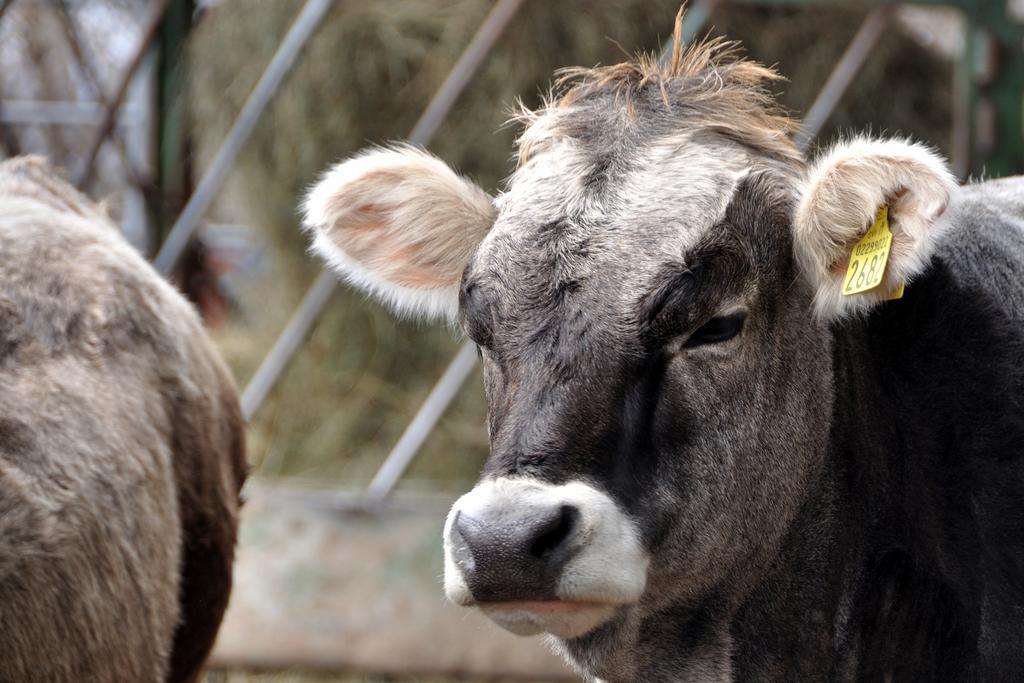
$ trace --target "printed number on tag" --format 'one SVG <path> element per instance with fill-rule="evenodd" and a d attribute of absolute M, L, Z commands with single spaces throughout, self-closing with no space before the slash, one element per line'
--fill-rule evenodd
<path fill-rule="evenodd" d="M 874 223 L 861 240 L 854 246 L 842 290 L 843 295 L 851 295 L 867 291 L 879 285 L 883 279 L 893 237 L 888 225 L 888 206 L 883 206 L 878 209 Z"/>

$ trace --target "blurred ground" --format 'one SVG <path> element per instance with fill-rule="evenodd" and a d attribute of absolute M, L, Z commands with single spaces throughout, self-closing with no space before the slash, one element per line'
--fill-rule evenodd
<path fill-rule="evenodd" d="M 440 538 L 451 496 L 433 494 L 403 494 L 382 509 L 371 512 L 360 506 L 358 497 L 333 490 L 279 486 L 249 486 L 236 560 L 232 598 L 212 659 L 213 665 L 309 670 L 387 672 L 392 675 L 457 674 L 466 677 L 516 676 L 521 679 L 564 678 L 572 674 L 538 638 L 518 638 L 496 627 L 477 612 L 461 609 L 445 601 L 442 588 L 443 558 Z"/>

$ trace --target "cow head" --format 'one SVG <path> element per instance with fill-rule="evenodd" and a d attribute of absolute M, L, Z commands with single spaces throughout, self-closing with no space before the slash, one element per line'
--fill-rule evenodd
<path fill-rule="evenodd" d="M 900 141 L 853 140 L 839 145 L 808 167 L 788 139 L 788 124 L 762 88 L 775 74 L 707 42 L 676 53 L 666 67 L 648 60 L 572 74 L 561 95 L 536 112 L 526 113 L 518 166 L 501 195 L 492 198 L 437 159 L 408 147 L 371 150 L 332 169 L 312 191 L 305 204 L 306 224 L 315 236 L 315 249 L 344 276 L 404 313 L 453 319 L 480 350 L 488 405 L 491 452 L 478 485 L 454 504 L 444 529 L 446 593 L 456 604 L 481 607 L 493 620 L 515 633 L 550 632 L 570 644 L 641 633 L 647 617 L 678 604 L 696 604 L 708 595 L 741 595 L 771 560 L 822 466 L 833 406 L 830 322 L 866 311 L 927 266 L 935 227 L 953 184 L 942 163 L 923 147 Z M 886 279 L 877 291 L 849 297 L 839 295 L 845 263 L 880 205 L 889 205 L 894 240 Z"/>

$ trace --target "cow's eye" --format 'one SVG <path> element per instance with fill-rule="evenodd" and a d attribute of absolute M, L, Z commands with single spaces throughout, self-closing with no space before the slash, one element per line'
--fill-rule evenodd
<path fill-rule="evenodd" d="M 692 334 L 684 344 L 685 349 L 704 345 L 720 343 L 728 340 L 739 334 L 743 328 L 746 314 L 742 312 L 737 312 L 712 318 Z"/>

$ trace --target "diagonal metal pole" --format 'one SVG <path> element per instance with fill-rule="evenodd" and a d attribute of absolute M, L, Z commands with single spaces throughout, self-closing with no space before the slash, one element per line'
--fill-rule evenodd
<path fill-rule="evenodd" d="M 336 288 L 338 282 L 332 273 L 323 270 L 319 274 L 267 354 L 246 386 L 240 398 L 241 411 L 246 421 L 251 420 L 306 337 Z"/>
<path fill-rule="evenodd" d="M 416 123 L 408 139 L 411 143 L 423 146 L 428 144 L 460 95 L 524 0 L 498 0 Z M 273 346 L 245 388 L 241 398 L 241 408 L 246 420 L 255 414 L 315 323 L 337 285 L 337 279 L 328 271 L 322 271 L 306 294 Z M 436 390 L 426 400 L 430 405 Z M 447 406 L 449 400 L 444 402 L 441 411 Z"/>
<path fill-rule="evenodd" d="M 320 25 L 322 19 L 333 4 L 333 0 L 307 0 L 244 105 L 206 172 L 161 247 L 153 263 L 159 272 L 166 274 L 171 271 L 183 253 L 203 216 L 208 209 L 232 169 L 237 156 L 255 128 L 267 106 L 294 64 L 298 55 Z"/>
<path fill-rule="evenodd" d="M 370 505 L 382 502 L 390 495 L 412 462 L 421 447 L 476 366 L 478 360 L 475 345 L 466 341 L 459 350 L 373 478 L 366 492 L 365 501 Z"/>
<path fill-rule="evenodd" d="M 456 101 L 525 0 L 498 0 L 475 34 L 418 120 L 408 138 L 409 142 L 417 145 L 426 146 L 433 137 Z"/>
<path fill-rule="evenodd" d="M 106 108 L 109 108 L 109 103 L 97 73 L 95 66 L 83 48 L 77 24 L 68 5 L 68 0 L 51 0 L 53 5 L 72 56 L 86 84 L 91 91 L 93 97 Z M 110 132 L 110 137 L 116 145 L 124 168 L 134 184 L 140 187 L 145 183 L 142 176 L 129 157 L 124 138 L 115 126 Z"/>
<path fill-rule="evenodd" d="M 882 35 L 890 20 L 893 10 L 892 6 L 884 6 L 872 10 L 863 21 L 857 32 L 836 64 L 805 117 L 801 128 L 794 139 L 800 152 L 805 152 L 813 139 L 817 136 Z"/>
<path fill-rule="evenodd" d="M 165 15 L 170 5 L 171 0 L 156 0 L 138 45 L 123 73 L 114 94 L 109 100 L 104 118 L 87 148 L 87 152 L 73 179 L 74 185 L 81 190 L 91 181 L 97 156 L 104 142 L 114 128 L 122 104 L 128 92 L 129 87 L 136 72 L 142 64 L 144 58 L 155 38 Z"/>

